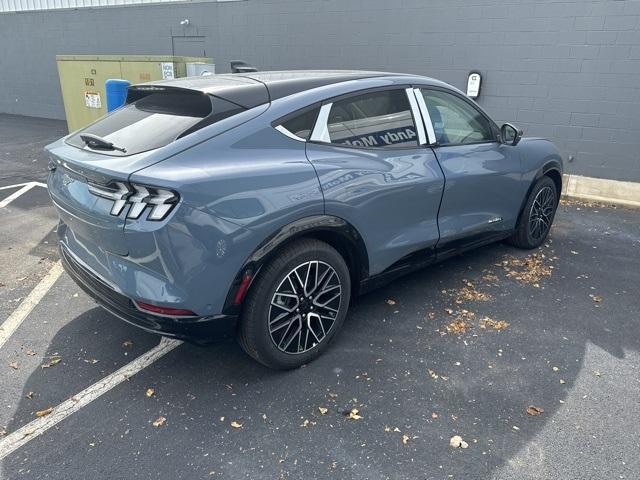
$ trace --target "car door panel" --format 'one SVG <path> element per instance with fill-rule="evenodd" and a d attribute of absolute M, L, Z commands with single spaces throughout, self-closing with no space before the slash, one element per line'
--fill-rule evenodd
<path fill-rule="evenodd" d="M 429 148 L 386 150 L 363 150 L 311 143 L 307 144 L 307 156 L 317 170 L 325 200 L 325 213 L 343 218 L 354 226 L 365 240 L 369 256 L 370 274 L 378 274 L 406 255 L 422 249 L 434 248 L 439 238 L 437 215 L 444 184 L 444 178 L 435 156 Z"/>
<path fill-rule="evenodd" d="M 488 237 L 503 231 L 509 231 L 514 228 L 520 206 L 516 199 L 521 198 L 522 183 L 517 152 L 512 148 L 494 142 L 478 144 L 436 147 L 434 151 L 443 170 L 446 181 L 439 215 L 440 239 L 440 247 L 452 242 L 463 244 L 460 240 L 466 238 L 470 243 L 480 239 L 475 237 Z"/>
<path fill-rule="evenodd" d="M 440 234 L 438 253 L 445 253 L 474 246 L 510 232 L 515 226 L 522 196 L 522 178 L 520 157 L 517 148 L 497 141 L 496 128 L 478 107 L 462 96 L 432 88 L 415 89 L 420 107 L 426 122 L 433 128 L 429 129 L 431 144 L 445 178 L 445 184 L 438 219 Z"/>

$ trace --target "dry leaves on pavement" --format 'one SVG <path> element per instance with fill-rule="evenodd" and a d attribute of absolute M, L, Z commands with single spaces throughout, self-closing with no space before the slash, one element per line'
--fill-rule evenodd
<path fill-rule="evenodd" d="M 470 327 L 470 326 L 466 321 L 461 319 L 457 319 L 447 325 L 446 328 L 447 332 L 455 334 L 460 335 L 466 332 Z"/>
<path fill-rule="evenodd" d="M 320 406 L 318 409 L 321 415 L 325 415 L 328 411 L 328 408 Z"/>
<path fill-rule="evenodd" d="M 356 408 L 354 408 L 352 409 L 346 413 L 347 418 L 351 420 L 359 420 L 363 418 L 359 413 L 360 413 L 358 409 Z"/>
<path fill-rule="evenodd" d="M 160 416 L 152 423 L 154 427 L 159 427 L 165 425 L 167 419 L 163 416 Z"/>
<path fill-rule="evenodd" d="M 36 412 L 35 415 L 38 417 L 43 417 L 48 415 L 53 412 L 53 407 L 48 407 L 48 408 Z"/>
<path fill-rule="evenodd" d="M 237 421 L 233 420 L 230 425 L 232 427 L 237 429 L 242 428 L 243 425 Z"/>
<path fill-rule="evenodd" d="M 57 355 L 56 355 L 49 357 L 49 361 L 42 364 L 41 367 L 42 369 L 49 368 L 61 362 L 61 357 Z"/>
<path fill-rule="evenodd" d="M 450 446 L 453 448 L 460 448 L 465 449 L 469 447 L 468 443 L 463 440 L 461 436 L 457 435 L 454 436 L 450 438 Z"/>
<path fill-rule="evenodd" d="M 8 366 L 13 369 L 16 370 L 20 367 L 19 366 L 18 362 L 14 362 L 16 361 L 9 363 Z"/>
<path fill-rule="evenodd" d="M 513 278 L 523 283 L 531 284 L 535 287 L 539 287 L 539 282 L 545 277 L 551 277 L 554 266 L 548 264 L 546 260 L 552 260 L 542 252 L 536 252 L 522 259 L 511 256 L 507 256 L 500 265 L 506 272 L 508 277 Z"/>
<path fill-rule="evenodd" d="M 500 331 L 505 329 L 509 327 L 509 323 L 505 321 L 501 320 L 495 320 L 488 317 L 484 317 L 479 321 L 479 325 L 481 329 L 485 329 L 490 328 L 494 330 Z"/>
<path fill-rule="evenodd" d="M 147 397 L 151 397 L 154 396 L 155 392 L 156 391 L 152 388 L 148 388 L 145 393 Z"/>
<path fill-rule="evenodd" d="M 526 411 L 528 415 L 532 416 L 536 416 L 542 414 L 540 413 L 544 413 L 544 408 L 531 405 L 529 406 L 528 406 Z"/>

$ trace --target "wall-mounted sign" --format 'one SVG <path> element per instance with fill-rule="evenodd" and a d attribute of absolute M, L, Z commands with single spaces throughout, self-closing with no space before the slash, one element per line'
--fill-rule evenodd
<path fill-rule="evenodd" d="M 475 99 L 479 97 L 481 86 L 481 82 L 482 78 L 480 72 L 473 71 L 469 73 L 467 85 L 467 91 L 466 93 L 469 98 Z"/>
<path fill-rule="evenodd" d="M 173 62 L 161 62 L 162 79 L 175 79 L 174 66 Z"/>
<path fill-rule="evenodd" d="M 102 107 L 100 93 L 98 92 L 90 92 L 86 91 L 85 93 L 84 91 L 85 107 L 99 109 Z"/>

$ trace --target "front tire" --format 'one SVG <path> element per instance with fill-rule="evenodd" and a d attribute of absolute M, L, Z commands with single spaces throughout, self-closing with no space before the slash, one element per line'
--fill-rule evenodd
<path fill-rule="evenodd" d="M 314 239 L 304 239 L 287 246 L 280 254 L 264 266 L 246 298 L 239 327 L 239 342 L 243 349 L 258 362 L 275 369 L 291 369 L 309 363 L 324 351 L 341 327 L 349 306 L 351 287 L 349 270 L 342 256 L 328 244 Z"/>
<path fill-rule="evenodd" d="M 537 181 L 532 190 L 519 220 L 514 234 L 509 238 L 509 242 L 515 246 L 525 249 L 531 249 L 539 247 L 546 239 L 551 228 L 555 215 L 558 203 L 558 194 L 556 186 L 553 180 L 546 176 L 544 176 Z"/>

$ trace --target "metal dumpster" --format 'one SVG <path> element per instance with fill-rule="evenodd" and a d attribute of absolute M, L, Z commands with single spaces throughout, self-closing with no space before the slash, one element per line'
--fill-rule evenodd
<path fill-rule="evenodd" d="M 107 79 L 124 79 L 136 84 L 154 80 L 182 77 L 186 76 L 186 64 L 193 62 L 212 63 L 212 58 L 202 57 L 119 55 L 57 55 L 56 58 L 66 117 L 69 131 L 74 131 L 87 125 L 107 113 L 105 83 Z"/>

